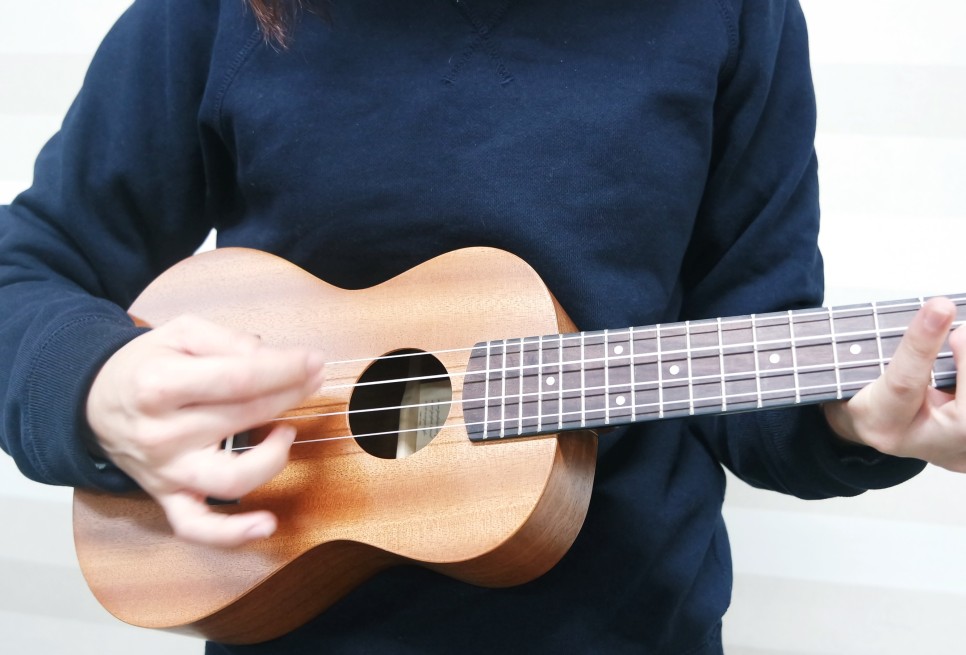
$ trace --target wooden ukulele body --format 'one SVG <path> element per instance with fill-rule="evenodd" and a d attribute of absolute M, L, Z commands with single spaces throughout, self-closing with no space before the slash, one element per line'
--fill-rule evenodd
<path fill-rule="evenodd" d="M 75 545 L 82 571 L 99 602 L 119 619 L 140 626 L 186 632 L 221 642 L 250 643 L 271 639 L 303 624 L 378 571 L 396 564 L 415 563 L 468 582 L 488 586 L 507 586 L 529 581 L 551 568 L 569 548 L 583 523 L 590 497 L 596 459 L 596 437 L 585 432 L 477 445 L 467 440 L 461 403 L 463 376 L 473 343 L 525 334 L 558 334 L 575 328 L 533 270 L 515 256 L 480 247 L 444 255 L 376 287 L 352 292 L 337 288 L 274 256 L 242 249 L 218 250 L 188 259 L 158 278 L 131 307 L 132 317 L 155 326 L 187 312 L 258 335 L 267 343 L 315 348 L 326 353 L 326 387 L 288 415 L 300 429 L 288 466 L 276 479 L 234 504 L 217 508 L 225 512 L 267 509 L 279 516 L 279 530 L 270 538 L 231 551 L 186 544 L 174 538 L 157 503 L 142 493 L 117 496 L 78 489 L 74 502 Z M 375 358 L 405 349 L 433 353 L 448 373 L 453 397 L 445 423 L 429 444 L 408 457 L 392 460 L 371 455 L 353 438 L 346 412 L 356 383 Z"/>

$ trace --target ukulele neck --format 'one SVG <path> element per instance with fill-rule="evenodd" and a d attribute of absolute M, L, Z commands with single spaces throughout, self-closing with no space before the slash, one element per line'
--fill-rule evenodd
<path fill-rule="evenodd" d="M 594 429 L 665 418 L 774 408 L 847 399 L 881 375 L 893 355 L 906 328 L 925 300 L 919 299 L 685 322 L 624 329 L 491 341 L 473 347 L 462 397 L 470 440 L 477 441 L 522 437 L 579 429 Z M 939 389 L 955 384 L 955 367 L 947 343 L 935 363 L 932 384 Z M 957 325 L 966 320 L 966 294 L 951 297 L 957 307 Z"/>

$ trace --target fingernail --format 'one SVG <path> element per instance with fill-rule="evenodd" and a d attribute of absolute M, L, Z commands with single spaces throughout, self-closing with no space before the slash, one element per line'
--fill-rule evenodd
<path fill-rule="evenodd" d="M 933 331 L 938 331 L 946 329 L 947 324 L 953 313 L 947 310 L 938 310 L 933 307 L 932 311 L 927 312 L 924 318 L 924 321 L 927 328 Z"/>

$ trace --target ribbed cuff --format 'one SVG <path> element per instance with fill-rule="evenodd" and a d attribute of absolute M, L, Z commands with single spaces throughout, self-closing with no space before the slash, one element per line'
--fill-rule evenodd
<path fill-rule="evenodd" d="M 847 443 L 832 432 L 819 406 L 810 406 L 795 410 L 780 410 L 761 412 L 754 416 L 758 425 L 759 435 L 769 446 L 785 476 L 793 482 L 795 495 L 807 498 L 856 495 L 866 490 L 890 487 L 908 480 L 922 471 L 926 463 L 917 459 L 895 457 L 881 453 L 869 447 Z M 797 418 L 790 421 L 787 411 L 797 412 Z"/>
<path fill-rule="evenodd" d="M 145 330 L 117 319 L 101 316 L 88 316 L 74 319 L 60 327 L 45 340 L 31 364 L 27 379 L 23 429 L 23 450 L 42 480 L 47 483 L 100 489 L 108 491 L 126 491 L 137 487 L 129 477 L 103 457 L 98 457 L 89 446 L 97 442 L 86 420 L 86 401 L 93 380 L 105 361 L 120 348 Z"/>

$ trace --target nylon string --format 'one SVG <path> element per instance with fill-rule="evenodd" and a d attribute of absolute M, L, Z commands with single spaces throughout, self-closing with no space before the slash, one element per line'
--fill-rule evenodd
<path fill-rule="evenodd" d="M 795 373 L 820 372 L 874 365 L 879 366 L 888 362 L 890 358 L 880 357 L 873 359 L 851 361 L 843 366 L 822 364 L 769 369 L 764 376 L 752 370 L 696 376 L 690 374 L 675 378 L 673 384 L 661 384 L 657 382 L 623 383 L 588 387 L 584 385 L 571 389 L 561 389 L 557 393 L 593 398 L 608 395 L 625 388 L 634 393 L 653 387 L 679 388 L 687 385 L 712 383 L 718 385 L 729 380 L 744 380 L 768 378 Z M 736 351 L 732 354 L 750 354 L 745 349 L 755 348 L 759 351 L 775 345 L 781 345 L 796 350 L 814 343 L 833 346 L 843 341 L 875 338 L 878 342 L 883 336 L 902 335 L 906 328 L 893 328 L 885 330 L 876 329 L 760 341 L 717 345 L 690 349 L 689 348 L 633 355 L 634 359 L 653 356 L 656 361 L 646 363 L 656 365 L 659 353 L 661 364 L 666 364 L 670 357 L 683 355 L 692 360 L 699 360 L 706 357 L 720 357 L 726 348 Z M 550 364 L 535 364 L 450 374 L 421 376 L 343 385 L 323 386 L 320 391 L 339 389 L 353 389 L 365 386 L 447 379 L 460 376 L 519 373 L 521 393 L 509 395 L 488 396 L 484 399 L 488 406 L 492 402 L 504 402 L 510 397 L 521 407 L 527 398 L 543 398 L 548 392 L 544 391 L 522 392 L 523 380 L 543 375 L 549 369 L 557 368 L 562 370 L 563 365 L 579 366 L 583 372 L 591 364 L 599 364 L 609 358 L 606 354 L 599 358 L 582 357 L 576 360 L 555 362 Z M 842 391 L 857 390 L 874 381 L 875 377 L 865 380 L 849 382 L 846 386 L 834 383 L 805 387 L 796 386 L 789 388 L 766 391 L 770 404 L 789 399 L 796 399 L 802 394 L 826 392 L 841 387 Z M 272 419 L 269 423 L 286 422 L 364 413 L 379 412 L 443 405 L 452 401 L 417 404 L 299 415 Z M 718 401 L 722 404 L 726 399 L 732 402 L 740 402 L 743 395 L 755 399 L 763 394 L 757 391 L 737 394 L 725 394 L 694 399 L 689 393 L 690 402 L 712 403 L 716 404 L 703 404 L 699 409 L 722 413 Z M 795 319 L 814 317 L 808 320 L 787 320 L 790 331 L 796 325 L 828 321 L 836 311 L 840 313 L 861 311 L 854 306 L 846 309 L 805 311 L 794 315 Z M 471 353 L 475 347 L 448 349 L 428 352 L 424 351 L 379 357 L 338 361 L 327 363 L 332 365 L 384 360 L 397 358 L 450 353 Z M 438 426 L 424 426 L 415 428 L 354 435 L 350 434 L 295 442 L 300 444 L 391 435 L 442 427 Z M 625 336 L 633 343 L 636 336 L 652 332 L 655 340 L 663 327 L 687 328 L 684 323 L 678 323 L 635 328 L 630 328 L 607 333 L 608 338 Z M 720 320 L 723 331 L 752 330 L 749 316 Z M 568 341 L 583 346 L 586 336 L 594 333 L 582 333 L 558 335 L 558 340 L 550 343 L 560 350 L 573 345 L 567 345 Z M 619 408 L 623 410 L 642 410 L 646 414 L 661 410 L 668 402 L 637 404 Z M 874 312 L 876 316 L 891 313 L 899 313 L 901 307 L 917 308 L 921 305 L 910 302 L 888 306 L 889 311 Z M 447 426 L 467 428 L 481 425 L 485 428 L 490 421 L 477 421 Z M 505 356 L 509 344 L 520 344 L 521 350 L 525 344 L 538 342 L 525 342 L 521 339 L 502 341 Z M 943 372 L 935 375 L 936 383 L 954 378 L 956 372 Z M 564 421 L 564 417 L 583 414 L 584 410 L 550 413 Z M 543 415 L 513 417 L 513 421 L 524 422 L 542 419 Z M 944 350 L 937 358 L 937 362 L 952 358 L 952 353 Z M 780 327 L 786 324 L 780 313 L 773 316 Z M 621 355 L 618 360 L 628 359 L 627 366 L 632 365 L 632 357 Z M 601 408 L 586 411 L 603 414 L 608 410 Z M 681 399 L 670 404 L 683 404 L 689 401 Z M 953 329 L 966 321 L 954 321 Z M 956 301 L 957 307 L 963 306 L 963 298 Z M 248 448 L 236 448 L 238 452 Z M 783 396 L 787 392 L 793 392 L 788 396 Z M 490 381 L 488 376 L 482 382 Z"/>

